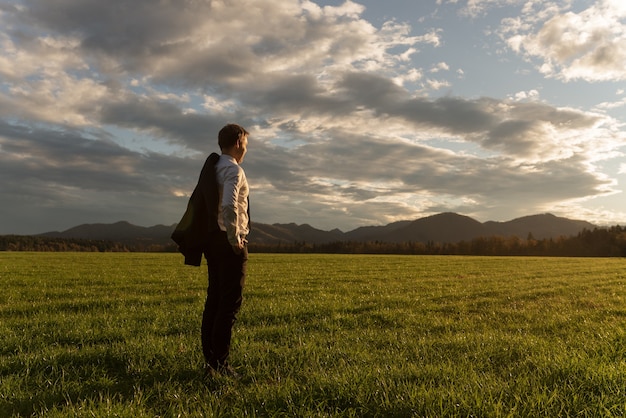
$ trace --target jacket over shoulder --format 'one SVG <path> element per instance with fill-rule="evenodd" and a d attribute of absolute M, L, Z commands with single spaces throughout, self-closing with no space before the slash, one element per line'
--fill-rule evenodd
<path fill-rule="evenodd" d="M 185 257 L 185 264 L 200 267 L 203 253 L 208 247 L 211 234 L 219 229 L 218 220 L 218 213 L 219 195 L 215 169 L 215 165 L 220 157 L 217 153 L 212 153 L 207 158 L 200 174 L 198 182 L 189 200 L 186 211 L 171 236 L 178 246 L 179 250 Z"/>

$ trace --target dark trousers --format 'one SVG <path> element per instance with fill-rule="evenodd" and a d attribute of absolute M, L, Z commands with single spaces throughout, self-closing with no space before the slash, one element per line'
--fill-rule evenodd
<path fill-rule="evenodd" d="M 243 289 L 245 283 L 248 255 L 247 247 L 245 247 L 241 254 L 235 254 L 228 240 L 225 232 L 219 231 L 212 239 L 208 250 L 205 254 L 208 266 L 208 281 L 207 296 L 202 320 L 201 335 L 203 352 L 207 365 L 215 369 L 227 366 L 231 342 L 232 329 L 241 306 Z"/>

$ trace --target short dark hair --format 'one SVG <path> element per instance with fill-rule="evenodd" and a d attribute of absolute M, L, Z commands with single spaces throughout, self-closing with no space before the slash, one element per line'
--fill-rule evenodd
<path fill-rule="evenodd" d="M 218 143 L 221 150 L 228 149 L 235 145 L 237 141 L 250 134 L 241 126 L 236 124 L 228 124 L 219 131 L 218 138 Z"/>

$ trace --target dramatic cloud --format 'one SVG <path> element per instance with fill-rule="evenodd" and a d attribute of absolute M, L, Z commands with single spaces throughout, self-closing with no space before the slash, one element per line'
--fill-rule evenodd
<path fill-rule="evenodd" d="M 624 7 L 617 1 L 599 1 L 577 10 L 567 2 L 438 1 L 429 15 L 371 17 L 367 11 L 376 7 L 351 1 L 333 5 L 310 1 L 220 0 L 153 1 L 141 0 L 19 0 L 0 5 L 0 225 L 0 233 L 34 233 L 67 228 L 80 223 L 126 220 L 142 225 L 171 224 L 179 219 L 206 155 L 217 148 L 216 133 L 227 122 L 241 123 L 251 131 L 250 151 L 244 164 L 253 189 L 252 204 L 255 221 L 308 223 L 321 228 L 351 228 L 450 211 L 496 221 L 551 210 L 574 218 L 577 212 L 594 222 L 586 202 L 621 191 L 624 168 L 611 163 L 624 155 L 623 119 L 611 111 L 623 105 L 623 97 L 607 96 L 586 105 L 549 100 L 557 89 L 584 80 L 595 82 L 624 80 Z M 510 71 L 511 84 L 501 94 L 495 81 L 502 68 L 458 61 L 459 47 L 450 43 L 450 33 L 475 25 L 485 44 L 493 43 L 499 62 L 516 61 L 521 68 L 531 62 L 539 81 L 528 82 L 529 69 Z M 472 93 L 477 79 L 494 88 L 494 94 Z M 622 219 L 623 212 L 602 210 L 602 218 Z"/>
<path fill-rule="evenodd" d="M 554 2 L 529 2 L 521 17 L 503 19 L 503 35 L 514 50 L 522 52 L 532 59 L 536 58 L 540 60 L 539 68 L 544 74 L 568 80 L 582 79 L 591 81 L 626 80 L 626 4 L 622 0 L 601 0 L 578 12 L 569 11 L 561 12 Z"/>

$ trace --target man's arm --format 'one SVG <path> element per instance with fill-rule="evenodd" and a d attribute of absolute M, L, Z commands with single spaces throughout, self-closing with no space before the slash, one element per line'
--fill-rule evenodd
<path fill-rule="evenodd" d="M 240 192 L 242 179 L 239 167 L 230 167 L 225 174 L 222 199 L 222 215 L 227 234 L 228 240 L 237 255 L 243 250 L 244 244 L 241 240 L 240 233 L 238 227 L 239 223 L 238 214 L 238 196 Z"/>

